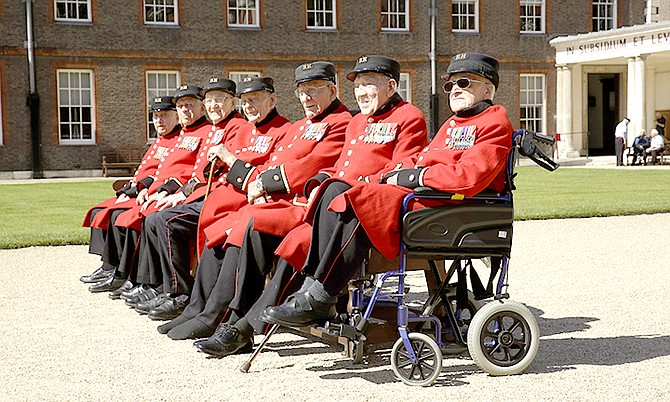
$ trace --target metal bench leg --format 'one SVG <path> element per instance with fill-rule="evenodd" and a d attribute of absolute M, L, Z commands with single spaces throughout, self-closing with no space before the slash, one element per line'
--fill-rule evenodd
<path fill-rule="evenodd" d="M 279 328 L 279 324 L 273 324 L 272 326 L 261 342 L 246 362 L 239 368 L 242 373 L 247 373 L 252 363 L 255 359 L 260 353 L 276 330 Z"/>

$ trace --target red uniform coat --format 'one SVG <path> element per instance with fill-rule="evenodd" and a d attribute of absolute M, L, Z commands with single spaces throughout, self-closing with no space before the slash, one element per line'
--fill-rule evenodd
<path fill-rule="evenodd" d="M 335 179 L 345 181 L 355 187 L 364 184 L 362 180 L 379 181 L 382 173 L 393 169 L 399 161 L 407 159 L 421 150 L 427 143 L 426 121 L 420 110 L 397 97 L 391 108 L 387 108 L 372 116 L 356 115 L 347 127 L 345 144 L 339 159 L 333 167 L 322 171 Z M 311 239 L 311 226 L 306 223 L 289 232 L 275 253 L 287 260 L 293 267 L 302 268 Z M 380 209 L 385 215 L 387 207 Z M 318 189 L 325 190 L 325 185 Z M 317 204 L 316 200 L 312 205 Z"/>
<path fill-rule="evenodd" d="M 250 123 L 240 129 L 238 133 L 241 140 L 245 139 L 246 145 L 242 144 L 242 148 L 238 148 L 233 152 L 241 164 L 250 171 L 254 171 L 256 166 L 261 165 L 269 159 L 273 151 L 285 135 L 292 123 L 274 111 L 257 126 Z M 246 187 L 249 181 L 233 175 L 229 171 L 224 180 L 210 193 L 201 210 L 198 226 L 198 246 L 200 251 L 204 247 L 205 239 L 203 230 L 219 219 L 247 204 Z"/>
<path fill-rule="evenodd" d="M 235 110 L 232 114 L 222 121 L 212 126 L 204 145 L 199 154 L 191 174 L 191 179 L 199 183 L 207 183 L 207 180 L 204 175 L 205 170 L 207 154 L 209 147 L 222 144 L 231 152 L 240 150 L 248 144 L 249 140 L 249 136 L 245 137 L 244 133 L 250 133 L 249 130 L 241 130 L 250 123 L 237 112 Z M 204 196 L 207 189 L 206 186 L 200 186 L 193 191 L 186 199 L 183 203 L 190 203 Z M 223 176 L 212 180 L 210 191 L 222 184 L 225 180 Z"/>
<path fill-rule="evenodd" d="M 176 145 L 170 150 L 170 154 L 164 158 L 155 173 L 154 181 L 149 188 L 149 195 L 154 194 L 160 186 L 171 181 L 176 183 L 178 186 L 182 186 L 190 179 L 193 168 L 200 152 L 211 131 L 211 124 L 203 117 L 194 124 L 188 127 L 182 129 L 182 133 Z M 140 230 L 142 221 L 145 216 L 158 210 L 150 207 L 141 212 L 141 205 L 136 205 L 120 214 L 114 223 L 115 225 Z"/>
<path fill-rule="evenodd" d="M 270 202 L 265 204 L 245 205 L 236 213 L 232 213 L 210 226 L 209 231 L 205 232 L 212 244 L 230 229 L 226 242 L 241 247 L 243 239 L 251 218 L 254 218 L 254 230 L 261 232 L 283 237 L 291 230 L 302 223 L 307 200 L 303 193 L 305 185 L 320 169 L 334 165 L 340 154 L 345 140 L 345 130 L 351 119 L 351 114 L 344 105 L 337 101 L 320 115 L 311 120 L 305 118 L 294 123 L 277 150 L 266 164 L 258 170 L 265 189 L 271 196 Z"/>
<path fill-rule="evenodd" d="M 453 116 L 441 127 L 433 140 L 422 152 L 402 162 L 402 169 L 416 168 L 415 181 L 418 186 L 426 186 L 446 192 L 472 196 L 488 188 L 500 193 L 504 187 L 507 158 L 512 145 L 512 137 L 513 129 L 504 107 L 495 105 L 472 117 L 459 117 Z M 408 188 L 394 185 L 365 183 L 354 187 L 334 199 L 329 206 L 330 210 L 342 212 L 350 205 L 376 249 L 389 260 L 393 259 L 399 251 L 400 233 L 400 213 L 402 199 L 413 190 Z M 412 208 L 416 210 L 425 206 L 415 202 Z"/>
<path fill-rule="evenodd" d="M 172 132 L 158 137 L 146 152 L 136 170 L 131 182 L 135 185 L 141 180 L 149 176 L 154 177 L 157 169 L 163 159 L 177 143 L 181 133 L 179 125 Z M 126 209 L 136 205 L 136 200 L 132 199 L 122 203 L 116 204 L 117 197 L 113 197 L 89 209 L 84 219 L 82 227 L 92 227 L 101 228 L 107 230 L 111 211 L 115 209 Z M 91 212 L 98 207 L 107 209 L 99 212 L 93 222 L 91 220 Z"/>

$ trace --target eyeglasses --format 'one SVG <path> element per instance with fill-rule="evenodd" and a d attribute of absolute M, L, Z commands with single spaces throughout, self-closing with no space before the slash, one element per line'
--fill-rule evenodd
<path fill-rule="evenodd" d="M 297 98 L 301 98 L 303 95 L 307 95 L 312 98 L 313 98 L 318 94 L 320 90 L 324 88 L 327 88 L 331 85 L 325 85 L 323 86 L 315 87 L 303 88 L 299 88 L 295 89 L 294 93 Z"/>
<path fill-rule="evenodd" d="M 443 85 L 443 89 L 446 94 L 452 91 L 455 85 L 462 89 L 468 88 L 473 82 L 480 83 L 485 83 L 485 82 L 472 79 L 466 77 L 462 77 L 455 80 L 446 81 Z"/>

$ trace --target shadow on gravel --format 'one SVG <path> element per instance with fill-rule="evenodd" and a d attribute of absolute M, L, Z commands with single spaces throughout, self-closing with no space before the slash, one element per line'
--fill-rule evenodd
<path fill-rule="evenodd" d="M 554 335 L 585 331 L 591 328 L 590 322 L 599 321 L 594 317 L 577 317 L 543 318 L 544 311 L 533 307 L 528 307 L 537 319 L 541 334 L 540 349 L 535 360 L 526 373 L 548 373 L 574 369 L 579 365 L 599 365 L 610 366 L 641 362 L 647 360 L 670 355 L 670 336 L 657 334 L 593 338 L 575 337 L 555 339 L 546 339 L 546 337 Z"/>

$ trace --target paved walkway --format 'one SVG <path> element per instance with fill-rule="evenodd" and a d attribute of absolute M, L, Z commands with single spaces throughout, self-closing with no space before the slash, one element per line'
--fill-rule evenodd
<path fill-rule="evenodd" d="M 155 331 L 156 323 L 102 294 L 90 294 L 77 277 L 93 270 L 99 262 L 81 246 L 31 248 L 0 251 L 0 276 L 2 303 L 0 327 L 0 401 L 124 400 L 131 401 L 212 401 L 225 400 L 276 401 L 280 400 L 359 401 L 386 400 L 408 401 L 463 400 L 565 401 L 576 400 L 603 401 L 616 400 L 655 401 L 670 400 L 667 378 L 670 371 L 670 329 L 668 293 L 670 262 L 657 257 L 669 252 L 651 254 L 644 250 L 652 243 L 667 245 L 670 214 L 617 217 L 516 222 L 509 291 L 513 299 L 525 303 L 537 318 L 542 336 L 538 355 L 525 374 L 507 377 L 486 376 L 467 356 L 446 358 L 441 376 L 431 388 L 409 388 L 395 379 L 389 364 L 388 350 L 377 351 L 362 365 L 354 365 L 334 347 L 289 333 L 275 335 L 247 375 L 237 371 L 246 356 L 209 359 L 195 351 L 191 341 L 173 341 Z M 418 280 L 411 290 L 422 291 Z"/>

